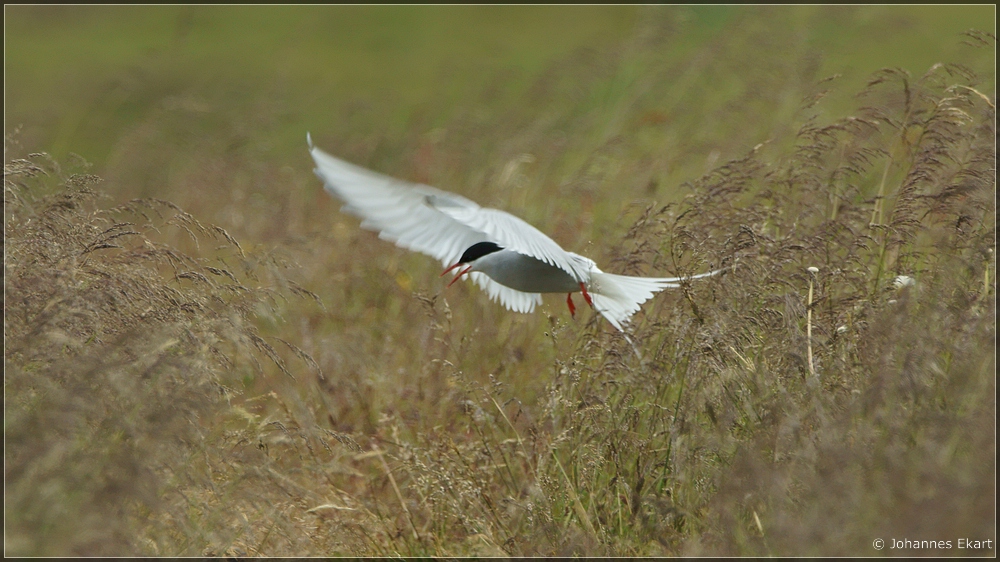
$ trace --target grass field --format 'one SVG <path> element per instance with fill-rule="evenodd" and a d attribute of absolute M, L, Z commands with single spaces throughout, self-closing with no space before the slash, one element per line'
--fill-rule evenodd
<path fill-rule="evenodd" d="M 151 556 L 911 555 L 996 555 L 996 256 L 995 6 L 435 7 L 5 6 L 4 328 L 5 555 Z M 438 262 L 388 245 L 339 210 L 312 173 L 305 140 L 307 130 L 322 149 L 380 172 L 439 187 L 517 214 L 609 272 L 674 276 L 732 265 L 725 274 L 658 295 L 634 317 L 630 331 L 643 359 L 602 319 L 582 307 L 573 320 L 560 297 L 529 316 L 508 312 L 468 283 L 445 289 Z M 936 542 L 932 548 L 890 548 L 903 540 Z"/>

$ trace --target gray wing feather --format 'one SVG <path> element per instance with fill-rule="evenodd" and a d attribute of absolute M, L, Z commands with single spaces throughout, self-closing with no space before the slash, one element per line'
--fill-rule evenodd
<path fill-rule="evenodd" d="M 404 248 L 426 254 L 439 260 L 445 265 L 455 264 L 467 247 L 476 243 L 491 240 L 487 234 L 453 219 L 439 210 L 438 206 L 452 207 L 479 206 L 467 199 L 426 186 L 410 184 L 357 166 L 329 155 L 317 148 L 311 146 L 311 153 L 316 163 L 315 173 L 324 183 L 327 191 L 345 203 L 341 210 L 362 218 L 361 227 L 378 232 L 380 237 Z"/>

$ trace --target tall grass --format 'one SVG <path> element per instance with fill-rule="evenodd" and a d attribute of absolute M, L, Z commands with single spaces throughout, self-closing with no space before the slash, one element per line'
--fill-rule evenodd
<path fill-rule="evenodd" d="M 4 164 L 5 235 L 5 416 L 6 548 L 13 552 L 39 554 L 109 555 L 127 553 L 161 553 L 159 542 L 170 536 L 171 553 L 186 542 L 219 533 L 198 514 L 206 492 L 221 493 L 227 486 L 212 483 L 212 450 L 234 439 L 231 425 L 243 410 L 231 403 L 241 395 L 246 383 L 263 372 L 260 357 L 292 376 L 273 346 L 260 335 L 252 320 L 276 313 L 282 293 L 305 292 L 286 281 L 284 292 L 273 288 L 282 271 L 263 256 L 248 255 L 223 228 L 205 225 L 170 202 L 143 198 L 107 209 L 99 206 L 99 178 L 83 173 L 68 174 L 42 153 Z M 156 240 L 169 230 L 182 231 L 200 250 L 191 254 Z"/>
<path fill-rule="evenodd" d="M 406 512 L 396 510 L 390 552 L 469 554 L 658 554 L 855 555 L 876 553 L 871 543 L 879 537 L 956 541 L 962 535 L 989 537 L 994 521 L 995 423 L 995 139 L 993 103 L 956 78 L 973 81 L 963 69 L 940 66 L 915 79 L 893 69 L 874 75 L 857 114 L 825 125 L 810 118 L 800 130 L 794 151 L 765 162 L 755 150 L 693 182 L 691 197 L 681 203 L 646 210 L 626 237 L 623 270 L 634 260 L 672 264 L 675 270 L 697 271 L 705 263 L 732 265 L 730 273 L 658 299 L 635 331 L 649 358 L 636 363 L 621 340 L 592 325 L 548 368 L 546 390 L 532 407 L 519 399 L 523 392 L 498 380 L 485 387 L 452 372 L 466 408 L 465 434 L 424 428 L 391 449 L 411 492 Z M 817 268 L 810 341 L 805 338 L 810 267 Z M 396 419 L 383 430 L 394 436 L 411 424 Z M 556 340 L 569 334 L 557 324 L 549 335 Z M 383 493 L 385 509 L 393 508 L 395 497 Z M 815 353 L 813 370 L 806 361 L 809 346 Z"/>
<path fill-rule="evenodd" d="M 345 139 L 329 150 L 392 174 L 410 161 L 408 173 L 434 185 L 472 185 L 467 195 L 546 224 L 558 240 L 604 240 L 572 246 L 614 272 L 684 274 L 727 265 L 726 273 L 656 297 L 632 322 L 643 360 L 596 315 L 571 321 L 561 310 L 544 307 L 534 317 L 511 314 L 462 286 L 431 294 L 432 273 L 422 258 L 395 252 L 345 218 L 317 220 L 334 209 L 324 196 L 286 195 L 246 231 L 281 231 L 276 248 L 242 242 L 164 200 L 143 199 L 107 208 L 97 179 L 35 155 L 5 163 L 5 507 L 8 553 L 46 555 L 872 555 L 874 539 L 946 540 L 995 538 L 995 96 L 971 68 L 938 64 L 918 77 L 896 68 L 875 73 L 850 113 L 831 118 L 823 104 L 837 81 L 796 80 L 775 99 L 799 94 L 773 139 L 719 164 L 712 158 L 669 204 L 607 205 L 653 195 L 676 180 L 643 128 L 667 127 L 641 89 L 661 87 L 629 74 L 627 54 L 652 60 L 671 30 L 652 27 L 612 55 L 582 52 L 545 74 L 531 90 L 539 118 L 459 112 L 436 133 L 395 140 Z M 552 196 L 537 205 L 526 195 L 544 190 Z M 557 99 L 569 91 L 579 95 L 569 109 Z M 716 114 L 720 123 L 741 110 L 730 106 Z M 993 46 L 995 37 L 973 34 L 969 39 Z M 937 554 L 994 554 L 953 550 Z"/>

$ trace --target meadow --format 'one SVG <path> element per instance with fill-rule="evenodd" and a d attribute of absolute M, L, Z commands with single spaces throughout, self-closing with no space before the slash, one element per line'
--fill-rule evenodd
<path fill-rule="evenodd" d="M 996 223 L 995 6 L 964 6 L 575 6 L 244 6 L 5 6 L 4 317 L 5 554 L 13 556 L 820 556 L 917 555 L 996 556 Z M 672 277 L 727 266 L 726 273 L 666 291 L 645 304 L 629 327 L 642 359 L 613 328 L 579 301 L 575 320 L 557 295 L 530 316 L 508 312 L 468 282 L 445 288 L 437 261 L 396 248 L 361 228 L 322 189 L 307 152 L 306 131 L 324 151 L 386 174 L 439 187 L 518 215 L 609 272 Z M 936 541 L 939 548 L 891 549 L 892 540 Z M 992 542 L 963 549 L 958 538 Z"/>

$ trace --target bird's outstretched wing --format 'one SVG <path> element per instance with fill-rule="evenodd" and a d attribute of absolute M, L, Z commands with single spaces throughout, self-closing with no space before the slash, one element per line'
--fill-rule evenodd
<path fill-rule="evenodd" d="M 310 141 L 310 152 L 316 164 L 315 173 L 324 182 L 326 191 L 344 202 L 342 210 L 362 218 L 362 227 L 379 233 L 380 238 L 390 241 L 403 248 L 423 253 L 439 260 L 445 265 L 453 265 L 468 247 L 476 243 L 491 240 L 488 235 L 451 218 L 428 202 L 432 199 L 443 205 L 459 207 L 478 206 L 470 200 L 426 186 L 418 186 L 376 173 L 336 158 L 313 146 Z"/>
<path fill-rule="evenodd" d="M 410 183 L 374 172 L 336 158 L 315 147 L 309 138 L 310 152 L 316 164 L 315 173 L 324 183 L 327 191 L 345 203 L 342 210 L 362 218 L 361 227 L 380 233 L 378 237 L 390 241 L 403 248 L 423 253 L 439 260 L 446 266 L 456 263 L 466 249 L 477 242 L 492 241 L 503 247 L 546 262 L 563 269 L 581 281 L 589 281 L 589 272 L 546 235 L 521 219 L 503 211 L 481 207 L 467 198 L 425 185 Z M 498 300 L 509 309 L 520 312 L 531 312 L 541 301 L 540 294 L 520 292 L 497 283 L 484 274 L 473 273 L 469 276 L 494 300 Z"/>

